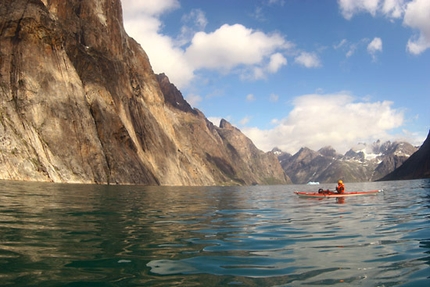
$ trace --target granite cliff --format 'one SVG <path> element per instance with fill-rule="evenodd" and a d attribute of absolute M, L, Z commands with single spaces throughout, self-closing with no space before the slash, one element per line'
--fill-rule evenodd
<path fill-rule="evenodd" d="M 281 184 L 290 182 L 273 153 L 265 153 L 259 150 L 239 131 L 224 120 L 218 127 L 209 122 L 201 112 L 190 107 L 166 75 L 154 75 L 145 51 L 124 32 L 120 0 L 5 0 L 0 3 L 0 179 L 87 183 L 167 185 Z"/>
<path fill-rule="evenodd" d="M 428 135 L 422 146 L 412 155 L 399 167 L 379 180 L 406 180 L 415 179 L 430 178 L 430 130 Z"/>

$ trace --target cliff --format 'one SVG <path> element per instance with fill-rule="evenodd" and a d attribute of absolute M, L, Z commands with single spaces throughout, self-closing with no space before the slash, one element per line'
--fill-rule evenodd
<path fill-rule="evenodd" d="M 261 152 L 238 130 L 228 125 L 217 127 L 208 121 L 202 113 L 190 107 L 179 92 L 168 80 L 167 76 L 154 74 L 147 56 L 138 43 L 126 34 L 123 27 L 121 4 L 119 0 L 8 0 L 0 2 L 0 179 L 87 183 L 167 185 L 201 185 L 287 183 L 289 179 L 285 175 L 274 154 Z"/>
<path fill-rule="evenodd" d="M 430 130 L 428 135 L 422 146 L 413 154 L 399 167 L 390 173 L 380 179 L 381 181 L 388 180 L 405 180 L 426 178 L 430 178 Z"/>

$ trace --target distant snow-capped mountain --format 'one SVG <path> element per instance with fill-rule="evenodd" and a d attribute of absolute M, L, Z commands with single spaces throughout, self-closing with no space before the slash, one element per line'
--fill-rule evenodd
<path fill-rule="evenodd" d="M 324 147 L 317 151 L 314 151 L 308 148 L 303 148 L 293 155 L 283 152 L 277 148 L 271 151 L 277 155 L 279 161 L 285 172 L 291 179 L 293 183 L 302 184 L 310 182 L 331 183 L 336 182 L 339 178 L 347 182 L 355 182 L 372 181 L 380 179 L 397 168 L 413 154 L 417 151 L 417 148 L 406 142 L 391 142 L 389 141 L 382 143 L 378 140 L 370 145 L 364 143 L 360 143 L 356 146 L 352 148 L 343 155 L 338 153 L 330 146 Z"/>

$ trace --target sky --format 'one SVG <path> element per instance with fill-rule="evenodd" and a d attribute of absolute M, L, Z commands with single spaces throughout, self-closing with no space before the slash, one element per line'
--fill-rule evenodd
<path fill-rule="evenodd" d="M 359 143 L 371 143 L 377 140 L 386 141 L 404 140 L 416 145 L 422 145 L 430 129 L 430 0 L 203 0 L 122 0 L 125 30 L 145 49 L 155 73 L 165 73 L 192 106 L 202 111 L 209 120 L 218 126 L 221 119 L 225 119 L 238 128 L 261 150 L 270 152 L 275 146 L 294 155 L 302 146 L 317 150 L 330 145 L 340 153 L 344 153 Z"/>

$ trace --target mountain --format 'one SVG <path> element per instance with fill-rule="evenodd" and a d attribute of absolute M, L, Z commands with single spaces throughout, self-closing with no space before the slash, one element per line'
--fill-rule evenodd
<path fill-rule="evenodd" d="M 393 171 L 380 179 L 381 181 L 386 180 L 405 180 L 425 178 L 430 178 L 430 130 L 426 139 L 421 147 L 403 163 L 403 164 Z"/>
<path fill-rule="evenodd" d="M 282 184 L 290 182 L 273 152 L 265 153 L 257 149 L 251 141 L 226 121 L 222 121 L 220 127 L 214 125 L 199 111 L 191 107 L 165 74 L 155 75 L 147 56 L 139 44 L 127 35 L 123 27 L 122 10 L 120 0 L 101 1 L 97 0 L 12 0 L 0 2 L 0 165 L 0 179 L 111 184 L 181 185 Z"/>
<path fill-rule="evenodd" d="M 331 183 L 335 182 L 339 179 L 343 179 L 346 182 L 354 182 L 373 181 L 378 179 L 393 171 L 404 163 L 417 149 L 410 144 L 405 142 L 392 142 L 388 141 L 384 143 L 378 141 L 370 145 L 362 143 L 351 149 L 343 155 L 338 153 L 330 146 L 324 147 L 317 151 L 314 151 L 308 148 L 301 148 L 296 154 L 292 155 L 283 152 L 278 149 L 271 150 L 277 155 L 281 165 L 285 172 L 295 184 L 302 184 L 310 182 Z"/>

